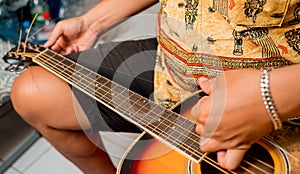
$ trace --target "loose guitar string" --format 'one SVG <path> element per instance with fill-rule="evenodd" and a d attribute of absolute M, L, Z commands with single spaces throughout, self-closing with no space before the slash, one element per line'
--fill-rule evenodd
<path fill-rule="evenodd" d="M 11 45 L 9 39 L 7 42 L 8 46 L 8 50 L 11 50 Z"/>
<path fill-rule="evenodd" d="M 86 76 L 84 73 L 83 76 Z M 60 63 L 59 61 L 58 63 Z"/>
<path fill-rule="evenodd" d="M 262 161 L 259 161 L 259 162 L 263 164 L 267 167 L 269 166 L 269 168 L 271 168 L 273 167 L 267 164 Z M 243 161 L 252 166 L 257 168 L 259 170 L 256 166 L 245 160 L 243 160 Z M 35 53 L 28 53 L 25 55 L 30 55 L 32 57 L 37 54 Z M 255 158 L 249 155 L 248 156 L 254 159 Z M 254 160 L 258 161 L 257 159 Z M 86 76 L 85 73 L 84 76 Z"/>
<path fill-rule="evenodd" d="M 16 52 L 17 56 L 19 54 L 20 44 L 21 46 L 22 33 L 22 29 L 20 29 L 20 35 L 19 33 L 20 36 L 19 37 L 18 44 Z M 25 47 L 25 46 L 24 45 L 24 47 Z"/>
<path fill-rule="evenodd" d="M 23 54 L 25 54 L 26 50 L 27 47 L 26 47 L 29 37 L 29 35 L 34 23 L 37 18 L 38 14 L 36 13 L 32 21 L 31 22 L 31 23 L 27 32 L 24 44 L 24 49 Z"/>
<path fill-rule="evenodd" d="M 26 50 L 26 46 L 29 38 L 29 34 L 34 22 L 36 19 L 38 14 L 35 14 L 35 15 L 32 21 L 27 34 L 26 37 L 24 44 L 24 49 L 23 54 L 25 54 Z M 17 53 L 18 54 L 20 47 L 21 43 L 20 45 L 22 34 L 22 28 L 20 31 L 20 35 L 18 44 Z M 207 157 L 210 160 L 212 160 L 213 163 L 215 163 L 215 161 L 211 159 Z M 35 33 L 33 35 L 37 34 L 40 30 Z M 201 156 L 203 157 L 203 155 L 201 155 L 201 152 L 200 155 Z M 32 35 L 30 38 L 33 37 Z M 82 74 L 85 76 L 87 75 Z M 214 166 L 213 164 L 210 165 Z M 167 119 L 164 117 L 163 117 L 163 118 Z M 179 127 L 181 126 L 179 125 L 178 125 Z M 177 140 L 176 137 L 175 140 Z M 207 156 L 204 156 L 204 158 L 205 157 Z M 84 87 L 83 85 L 82 87 Z M 144 107 L 143 105 L 142 107 Z M 162 123 L 161 121 L 160 123 Z M 184 127 L 183 129 L 185 129 Z M 179 133 L 181 133 L 180 131 Z M 198 136 L 197 134 L 196 136 Z M 188 150 L 190 150 L 189 148 Z M 216 165 L 215 167 L 217 167 Z M 69 70 L 69 67 L 68 68 Z"/>
<path fill-rule="evenodd" d="M 82 75 L 87 77 L 87 75 L 86 74 L 82 74 Z M 204 155 L 200 153 L 200 156 L 202 156 Z M 162 122 L 160 122 L 164 124 L 166 123 Z M 55 62 L 58 63 L 62 63 L 60 62 Z M 121 85 L 115 84 L 119 86 Z M 207 158 L 211 160 L 211 159 L 207 157 Z M 181 126 L 179 125 L 178 125 L 179 127 Z M 95 79 L 90 79 L 93 80 Z M 265 172 L 267 173 L 266 170 Z M 79 77 L 81 77 L 80 75 Z M 84 87 L 83 85 L 82 87 Z M 109 90 L 111 90 L 110 88 Z M 142 107 L 144 107 L 143 105 Z M 163 118 L 165 118 L 164 116 Z M 183 129 L 185 129 L 184 127 Z M 175 131 L 177 131 L 176 129 Z M 179 133 L 181 133 L 180 131 Z M 213 162 L 215 162 L 214 160 Z M 248 161 L 247 163 L 249 163 Z M 45 57 L 44 56 L 44 58 L 45 58 Z M 69 67 L 68 66 L 68 68 L 69 68 Z M 83 68 L 84 68 L 84 67 L 83 66 Z M 86 80 L 86 79 L 85 78 L 85 80 Z M 105 87 L 106 87 L 106 86 L 105 85 Z M 124 109 L 125 109 L 125 108 L 124 107 Z M 137 110 L 137 112 L 138 112 L 138 111 Z M 174 138 L 174 137 L 173 136 L 173 138 Z M 176 138 L 175 137 L 175 139 L 176 139 Z M 197 152 L 198 152 L 198 151 L 197 150 Z M 218 165 L 218 164 L 217 163 L 217 165 Z M 253 165 L 254 165 L 254 164 L 253 163 Z M 241 166 L 240 165 L 240 167 L 241 167 Z M 246 169 L 245 168 L 245 170 L 246 170 Z M 262 170 L 263 170 L 263 169 L 262 168 Z"/>
<path fill-rule="evenodd" d="M 86 76 L 85 73 L 84 76 Z M 60 63 L 62 62 L 57 62 Z M 215 162 L 214 160 L 213 162 Z M 50 65 L 51 65 L 51 64 L 50 63 Z M 201 156 L 202 156 L 202 155 L 201 154 Z"/>

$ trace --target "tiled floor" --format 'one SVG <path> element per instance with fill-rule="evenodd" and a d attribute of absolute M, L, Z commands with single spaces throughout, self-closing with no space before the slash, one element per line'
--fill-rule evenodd
<path fill-rule="evenodd" d="M 83 174 L 75 165 L 70 162 L 63 156 L 51 146 L 49 142 L 43 138 L 41 138 L 33 144 L 6 172 L 3 174 Z M 156 14 L 159 8 L 159 5 L 156 5 L 151 8 L 146 10 L 143 15 L 138 16 L 131 21 L 126 22 L 122 23 L 121 27 L 117 27 L 109 34 L 103 36 L 101 42 L 114 40 L 116 36 L 117 40 L 136 39 L 140 38 L 153 37 L 155 36 L 155 24 Z M 118 163 L 118 159 L 136 136 L 137 135 L 133 135 L 119 136 L 116 138 L 108 134 L 105 134 L 107 141 L 103 144 L 110 148 L 109 154 L 111 154 L 113 161 L 115 165 Z M 144 27 L 149 25 L 152 27 Z"/>
<path fill-rule="evenodd" d="M 81 174 L 82 172 L 75 166 L 50 145 L 48 141 L 43 138 L 41 138 L 33 144 L 7 171 L 3 174 Z"/>
<path fill-rule="evenodd" d="M 3 174 L 83 174 L 74 164 L 69 161 L 56 150 L 45 138 L 42 137 L 34 143 L 6 172 Z M 140 134 L 124 133 L 118 133 L 118 134 L 110 132 L 102 132 L 101 136 L 103 139 L 103 143 L 111 157 L 113 163 L 116 167 L 120 159 L 125 151 L 136 138 Z"/>

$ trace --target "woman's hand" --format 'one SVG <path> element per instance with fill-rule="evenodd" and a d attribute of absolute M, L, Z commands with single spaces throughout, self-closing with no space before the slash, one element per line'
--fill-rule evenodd
<path fill-rule="evenodd" d="M 48 40 L 44 45 L 44 47 L 48 47 L 57 52 L 61 54 L 67 54 L 84 50 L 93 47 L 98 38 L 100 32 L 106 28 L 111 26 L 117 22 L 126 18 L 152 5 L 159 0 L 145 0 L 141 1 L 131 0 L 108 0 L 106 1 L 101 1 L 91 9 L 87 12 L 81 16 L 61 21 L 57 24 L 50 36 Z"/>
<path fill-rule="evenodd" d="M 71 18 L 66 20 L 60 21 L 56 26 L 49 37 L 47 42 L 44 45 L 44 47 L 48 47 L 54 51 L 61 54 L 71 54 L 69 53 L 85 50 L 92 47 L 95 43 L 96 42 L 98 33 L 93 32 L 90 27 L 86 25 L 83 18 L 81 17 L 74 17 L 76 18 Z"/>
<path fill-rule="evenodd" d="M 208 96 L 201 98 L 192 110 L 193 118 L 197 118 L 197 126 L 196 131 L 203 137 L 200 143 L 201 150 L 209 152 L 217 152 L 218 161 L 222 167 L 229 169 L 235 169 L 241 161 L 245 153 L 250 147 L 254 143 L 273 130 L 272 122 L 265 108 L 260 91 L 260 80 L 261 70 L 240 70 L 226 71 L 218 77 L 211 80 L 203 78 L 199 78 L 199 85 L 208 95 Z"/>

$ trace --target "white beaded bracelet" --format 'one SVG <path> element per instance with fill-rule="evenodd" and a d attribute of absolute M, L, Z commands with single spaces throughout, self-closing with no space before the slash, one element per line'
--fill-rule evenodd
<path fill-rule="evenodd" d="M 278 114 L 272 98 L 270 90 L 269 73 L 272 69 L 271 68 L 267 68 L 262 70 L 261 80 L 260 83 L 261 93 L 266 109 L 268 112 L 273 124 L 274 128 L 274 130 L 277 130 L 281 128 L 282 126 L 282 122 Z"/>

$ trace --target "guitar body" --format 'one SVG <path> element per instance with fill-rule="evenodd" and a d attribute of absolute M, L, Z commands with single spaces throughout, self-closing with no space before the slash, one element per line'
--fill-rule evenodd
<path fill-rule="evenodd" d="M 128 150 L 121 161 L 117 173 L 126 174 L 156 174 L 160 173 L 173 174 L 179 174 L 187 173 L 187 165 L 189 161 L 185 156 L 174 150 L 168 146 L 154 138 L 150 135 L 145 132 L 140 135 Z M 182 104 L 172 110 L 187 117 L 190 115 L 190 108 L 198 101 L 201 96 L 197 95 L 193 96 Z M 199 172 L 194 171 L 199 174 Z M 203 93 L 200 94 L 204 95 Z"/>
<path fill-rule="evenodd" d="M 218 165 L 215 153 L 205 153 L 200 150 L 199 143 L 201 136 L 195 132 L 196 124 L 189 118 L 192 106 L 205 94 L 194 95 L 190 98 L 174 108 L 172 111 L 168 110 L 148 99 L 135 93 L 84 67 L 73 62 L 65 57 L 45 48 L 35 45 L 27 44 L 22 44 L 8 52 L 3 58 L 10 66 L 5 70 L 12 71 L 19 71 L 35 63 L 48 70 L 68 83 L 82 91 L 102 104 L 145 131 L 130 147 L 119 164 L 118 173 L 123 174 L 175 174 L 240 173 L 250 173 L 254 174 L 263 173 L 271 173 L 280 174 L 285 173 L 300 174 L 300 121 L 296 120 L 285 122 L 283 128 L 268 135 L 263 138 L 249 149 L 239 167 L 234 171 L 230 171 L 222 168 Z"/>
<path fill-rule="evenodd" d="M 188 165 L 189 161 L 186 157 L 174 150 L 157 140 L 153 139 L 148 139 L 152 137 L 148 134 L 144 134 L 130 151 L 121 161 L 118 172 L 116 173 L 125 174 L 181 174 L 188 173 Z M 201 173 L 197 170 L 192 173 Z M 146 143 L 139 143 L 142 142 L 146 141 Z M 197 166 L 196 169 L 200 169 Z"/>
<path fill-rule="evenodd" d="M 300 173 L 300 127 L 298 122 L 290 122 L 289 123 L 285 123 L 283 129 L 272 133 L 259 141 L 250 148 L 240 166 L 234 171 L 229 171 L 217 165 L 215 153 L 207 154 L 203 154 L 204 156 L 208 155 L 209 160 L 203 160 L 198 163 L 186 157 L 181 153 L 171 148 L 164 143 L 154 138 L 149 134 L 145 132 L 139 136 L 133 144 L 129 148 L 119 164 L 117 173 L 122 174 L 188 174 L 233 173 L 274 173 L 278 174 L 285 173 Z M 190 110 L 193 103 L 197 101 L 197 97 L 192 97 L 192 99 L 186 101 L 182 104 L 174 109 L 176 112 L 181 111 L 180 114 L 186 117 L 190 116 Z"/>

